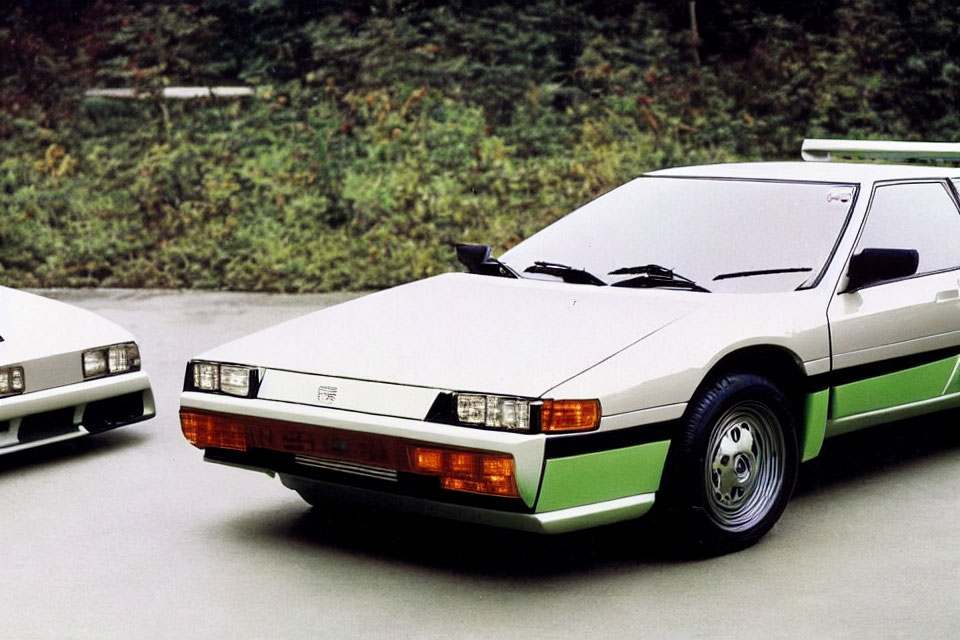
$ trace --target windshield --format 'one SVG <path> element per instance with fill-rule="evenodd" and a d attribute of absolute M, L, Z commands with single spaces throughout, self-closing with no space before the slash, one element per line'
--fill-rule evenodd
<path fill-rule="evenodd" d="M 763 292 L 790 291 L 815 281 L 824 267 L 843 228 L 854 199 L 855 189 L 853 185 L 722 179 L 643 177 L 635 180 L 591 202 L 535 234 L 501 256 L 501 260 L 520 273 L 539 260 L 580 268 L 612 285 L 630 275 L 612 275 L 616 270 L 625 273 L 640 265 L 660 265 L 714 292 Z"/>

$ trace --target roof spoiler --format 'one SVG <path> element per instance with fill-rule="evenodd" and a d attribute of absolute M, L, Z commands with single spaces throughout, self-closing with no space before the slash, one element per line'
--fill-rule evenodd
<path fill-rule="evenodd" d="M 953 161 L 960 162 L 960 143 L 853 140 L 807 139 L 803 142 L 801 155 L 804 161 L 828 162 L 837 159 L 875 159 L 899 162 L 913 160 Z"/>

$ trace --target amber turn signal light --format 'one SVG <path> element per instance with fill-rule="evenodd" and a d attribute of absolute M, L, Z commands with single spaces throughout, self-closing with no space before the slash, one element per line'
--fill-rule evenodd
<path fill-rule="evenodd" d="M 519 497 L 516 480 L 514 459 L 511 455 L 467 450 L 445 449 L 413 445 L 408 445 L 407 449 L 410 471 L 414 473 L 435 476 L 439 476 L 442 488 L 451 490 L 510 497 Z"/>
<path fill-rule="evenodd" d="M 598 428 L 601 414 L 600 404 L 598 400 L 544 400 L 541 409 L 541 431 L 545 433 L 587 431 Z"/>
<path fill-rule="evenodd" d="M 243 451 L 247 450 L 246 425 L 242 419 L 231 419 L 229 415 L 181 410 L 180 417 L 182 431 L 186 439 L 195 446 L 202 449 L 209 447 L 229 449 Z"/>

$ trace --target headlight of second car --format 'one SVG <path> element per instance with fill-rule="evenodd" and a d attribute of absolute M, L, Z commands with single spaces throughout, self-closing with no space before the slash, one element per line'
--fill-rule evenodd
<path fill-rule="evenodd" d="M 23 393 L 25 386 L 25 380 L 23 367 L 19 366 L 11 366 L 7 367 L 0 367 L 0 397 Z"/>
<path fill-rule="evenodd" d="M 84 351 L 82 355 L 82 365 L 84 378 L 88 379 L 120 374 L 140 370 L 141 365 L 140 354 L 137 346 L 133 341 Z"/>

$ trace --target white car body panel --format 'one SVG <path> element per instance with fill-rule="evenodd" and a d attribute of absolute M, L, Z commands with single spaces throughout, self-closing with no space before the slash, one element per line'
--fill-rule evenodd
<path fill-rule="evenodd" d="M 315 375 L 266 368 L 263 373 L 263 378 L 257 398 L 283 402 L 335 408 L 340 410 L 421 420 L 427 413 L 440 390 L 427 387 L 412 387 L 400 385 Z"/>
<path fill-rule="evenodd" d="M 835 296 L 829 308 L 829 318 L 832 329 L 834 366 L 839 369 L 921 352 L 944 348 L 960 344 L 960 290 L 958 286 L 958 270 L 924 276 Z"/>
<path fill-rule="evenodd" d="M 203 353 L 196 359 L 249 364 L 261 367 L 421 387 L 538 397 L 549 389 L 653 333 L 696 308 L 702 301 L 673 292 L 651 291 L 639 297 L 636 291 L 586 287 L 569 287 L 550 282 L 485 278 L 462 274 L 447 274 L 380 292 L 278 325 Z"/>
<path fill-rule="evenodd" d="M 602 388 L 601 402 L 605 416 L 687 402 L 703 378 L 703 374 L 726 355 L 742 348 L 760 345 L 781 347 L 795 356 L 799 364 L 811 363 L 811 367 L 820 369 L 829 357 L 829 339 L 824 319 L 825 296 L 823 290 L 814 290 L 766 296 L 751 295 L 672 293 L 702 300 L 702 306 L 693 313 L 550 391 L 556 397 L 593 397 Z M 634 292 L 643 295 L 646 291 Z"/>
<path fill-rule="evenodd" d="M 0 287 L 0 335 L 5 339 L 0 345 L 0 363 L 17 363 L 72 352 L 81 352 L 85 349 L 135 340 L 133 336 L 123 328 L 89 311 L 53 300 L 18 290 Z M 78 355 L 77 363 L 79 368 L 80 362 Z"/>

